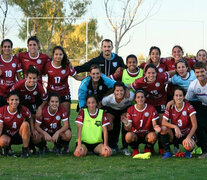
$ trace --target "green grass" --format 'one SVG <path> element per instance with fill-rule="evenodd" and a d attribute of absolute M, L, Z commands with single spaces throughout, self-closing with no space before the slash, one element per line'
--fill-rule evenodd
<path fill-rule="evenodd" d="M 151 159 L 147 160 L 132 159 L 131 157 L 127 157 L 120 154 L 114 155 L 110 157 L 106 158 L 101 157 L 94 155 L 88 155 L 87 157 L 79 158 L 75 158 L 72 153 L 75 149 L 76 131 L 76 126 L 74 122 L 77 114 L 74 110 L 72 110 L 71 121 L 73 136 L 72 140 L 70 144 L 70 153 L 66 155 L 61 156 L 57 156 L 51 152 L 43 157 L 37 156 L 39 155 L 31 156 L 27 159 L 18 158 L 12 157 L 0 157 L 0 179 L 62 179 L 132 179 L 172 179 L 185 180 L 206 179 L 207 173 L 207 159 L 202 160 L 195 157 L 188 159 L 170 158 L 172 159 L 163 160 L 157 155 L 153 156 Z M 17 146 L 11 146 L 15 151 L 20 152 L 21 150 L 21 145 Z M 49 144 L 50 149 L 53 144 Z"/>

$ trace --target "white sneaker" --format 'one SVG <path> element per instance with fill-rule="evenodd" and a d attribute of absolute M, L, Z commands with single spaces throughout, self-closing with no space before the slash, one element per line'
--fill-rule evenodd
<path fill-rule="evenodd" d="M 125 148 L 120 151 L 126 156 L 130 156 L 131 154 L 128 149 L 129 148 Z"/>

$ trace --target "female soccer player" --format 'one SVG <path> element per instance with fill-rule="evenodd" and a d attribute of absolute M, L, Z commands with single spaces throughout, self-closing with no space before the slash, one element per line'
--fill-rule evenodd
<path fill-rule="evenodd" d="M 20 96 L 18 92 L 16 91 L 12 91 L 8 93 L 7 100 L 8 105 L 6 105 L 0 108 L 0 147 L 4 147 L 5 151 L 4 152 L 5 155 L 8 155 L 8 149 L 7 147 L 11 144 L 19 144 L 23 143 L 22 153 L 23 157 L 27 158 L 29 156 L 29 152 L 28 147 L 30 139 L 30 127 L 28 121 L 31 117 L 30 111 L 24 106 L 20 105 Z"/>
<path fill-rule="evenodd" d="M 81 109 L 75 122 L 77 123 L 78 130 L 77 131 L 77 146 L 74 152 L 74 156 L 78 157 L 85 156 L 86 156 L 88 151 L 91 151 L 99 155 L 106 157 L 111 155 L 111 150 L 109 146 L 108 145 L 108 140 L 107 125 L 109 125 L 109 122 L 106 115 L 103 111 L 102 109 L 98 109 L 97 106 L 97 101 L 95 96 L 93 95 L 88 95 L 86 101 L 87 108 Z"/>
<path fill-rule="evenodd" d="M 149 54 L 150 58 L 148 62 L 146 63 L 142 63 L 140 66 L 143 70 L 147 64 L 151 63 L 155 65 L 158 70 L 158 72 L 165 72 L 167 69 L 166 65 L 162 62 L 164 61 L 165 63 L 165 59 L 160 57 L 161 56 L 161 52 L 160 48 L 156 47 L 157 46 L 152 46 L 149 51 Z"/>
<path fill-rule="evenodd" d="M 100 103 L 103 97 L 108 91 L 109 89 L 113 87 L 116 81 L 113 80 L 107 77 L 103 74 L 102 75 L 101 70 L 99 66 L 97 65 L 92 65 L 90 69 L 90 71 L 89 76 L 84 79 L 81 83 L 80 88 L 79 86 L 78 92 L 79 108 L 84 108 L 86 105 L 86 99 L 87 95 L 91 95 L 93 94 L 97 96 L 98 103 L 98 107 L 100 107 Z"/>
<path fill-rule="evenodd" d="M 1 42 L 1 46 L 0 65 L 1 63 L 0 70 L 0 107 L 7 104 L 6 99 L 7 95 L 12 87 L 16 81 L 16 76 L 19 81 L 21 79 L 20 74 L 21 70 L 22 72 L 21 65 L 17 57 L 12 55 L 12 50 L 13 44 L 11 40 L 9 39 L 5 39 Z"/>
<path fill-rule="evenodd" d="M 173 139 L 173 143 L 176 144 L 182 144 L 184 148 L 186 151 L 185 157 L 189 157 L 188 158 L 192 157 L 191 153 L 190 153 L 193 149 L 195 144 L 194 139 L 194 135 L 196 131 L 197 127 L 196 112 L 191 104 L 186 101 L 184 101 L 185 95 L 185 90 L 180 87 L 176 87 L 174 91 L 174 95 L 173 98 L 175 102 L 175 105 L 171 108 L 165 111 L 162 122 L 161 141 L 163 145 L 165 152 L 163 158 L 162 156 L 163 159 L 171 157 L 172 155 L 170 151 L 169 137 L 168 132 L 173 130 L 173 134 L 174 136 L 170 138 Z M 171 120 L 171 122 L 168 121 Z"/>
<path fill-rule="evenodd" d="M 64 107 L 60 105 L 60 99 L 59 95 L 55 92 L 51 92 L 48 97 L 48 104 L 43 107 L 42 113 L 41 117 L 36 119 L 35 127 L 39 134 L 37 136 L 35 143 L 39 147 L 41 155 L 45 153 L 45 149 L 46 141 L 49 141 L 55 143 L 57 148 L 57 153 L 60 154 L 62 153 L 61 149 L 63 146 L 68 144 L 72 136 L 72 134 L 70 130 L 69 129 L 68 116 L 67 112 Z M 63 126 L 61 126 L 61 121 L 63 124 Z"/>
<path fill-rule="evenodd" d="M 128 98 L 126 97 L 125 96 L 127 89 L 123 82 L 119 82 L 119 81 L 114 84 L 113 93 L 109 95 L 104 97 L 102 100 L 102 105 L 104 106 L 103 108 L 107 111 L 107 115 L 109 119 L 110 125 L 108 126 L 109 134 L 109 145 L 112 149 L 114 153 L 115 152 L 118 150 L 118 143 L 120 131 L 121 123 L 121 115 L 125 113 L 126 113 L 128 107 L 132 105 L 131 104 L 134 99 L 134 92 L 133 94 L 130 90 L 130 94 Z M 127 143 L 125 141 L 125 134 L 126 132 L 123 127 L 122 130 L 122 142 L 123 148 L 122 152 L 126 155 L 130 155 L 130 154 L 127 147 L 128 147 Z"/>
<path fill-rule="evenodd" d="M 26 72 L 30 65 L 32 65 L 37 69 L 38 69 L 40 73 L 38 77 L 38 82 L 42 84 L 42 76 L 44 68 L 46 64 L 50 59 L 49 56 L 38 51 L 40 46 L 39 41 L 36 36 L 32 36 L 27 40 L 28 52 L 22 52 L 18 54 L 17 53 L 17 58 L 18 57 L 22 67 L 24 78 L 26 77 Z"/>
<path fill-rule="evenodd" d="M 144 90 L 139 88 L 136 92 L 135 98 L 136 104 L 132 106 L 127 109 L 127 116 L 122 118 L 122 122 L 124 123 L 124 128 L 128 131 L 125 137 L 127 143 L 132 147 L 133 151 L 132 156 L 133 156 L 139 153 L 138 146 L 141 142 L 142 143 L 146 144 L 145 148 L 145 152 L 150 152 L 157 139 L 157 136 L 154 131 L 160 132 L 161 130 L 160 126 L 159 125 L 158 126 L 156 121 L 159 119 L 159 115 L 157 113 L 156 109 L 152 106 L 146 103 L 145 102 L 146 99 Z"/>
<path fill-rule="evenodd" d="M 197 61 L 201 61 L 206 64 L 207 64 L 207 54 L 206 50 L 202 49 L 201 49 L 197 52 L 196 59 Z"/>

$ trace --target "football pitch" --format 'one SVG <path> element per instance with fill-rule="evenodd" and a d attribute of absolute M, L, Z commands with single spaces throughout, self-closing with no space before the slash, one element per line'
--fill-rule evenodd
<path fill-rule="evenodd" d="M 75 148 L 76 134 L 76 125 L 74 122 L 76 118 L 77 114 L 73 108 L 70 118 L 73 135 L 70 145 L 70 153 L 60 156 L 53 153 L 49 153 L 44 156 L 35 155 L 31 155 L 27 160 L 19 157 L 0 157 L 0 179 L 39 179 L 89 179 L 111 179 L 109 180 L 118 179 L 164 179 L 191 180 L 200 179 L 198 180 L 207 179 L 207 159 L 198 159 L 196 155 L 192 159 L 180 158 L 173 158 L 165 160 L 162 160 L 158 154 L 156 154 L 148 160 L 132 159 L 132 157 L 121 155 L 123 154 L 117 154 L 107 158 L 101 157 L 94 155 L 89 155 L 86 157 L 80 158 L 76 158 L 72 155 Z M 21 152 L 21 145 L 17 146 L 12 146 L 16 153 Z M 47 145 L 52 149 L 52 143 Z M 139 148 L 143 151 L 143 145 Z"/>

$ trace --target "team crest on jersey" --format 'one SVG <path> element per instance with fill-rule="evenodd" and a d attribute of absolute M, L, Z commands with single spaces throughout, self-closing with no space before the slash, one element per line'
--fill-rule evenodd
<path fill-rule="evenodd" d="M 37 95 L 38 93 L 39 92 L 35 91 L 34 90 L 33 95 Z"/>
<path fill-rule="evenodd" d="M 16 66 L 16 64 L 14 63 L 12 63 L 12 67 L 15 68 Z"/>
<path fill-rule="evenodd" d="M 158 82 L 154 85 L 157 87 L 161 86 L 160 85 L 160 83 Z"/>
<path fill-rule="evenodd" d="M 117 67 L 117 62 L 113 62 L 113 66 L 116 67 Z"/>
<path fill-rule="evenodd" d="M 102 84 L 100 87 L 99 85 L 99 90 L 102 90 L 103 88 Z"/>
<path fill-rule="evenodd" d="M 95 124 L 97 127 L 101 126 L 101 121 L 96 121 Z"/>
<path fill-rule="evenodd" d="M 186 116 L 187 114 L 186 110 L 185 112 L 184 110 L 182 113 L 183 116 Z"/>
<path fill-rule="evenodd" d="M 149 115 L 149 112 L 145 112 L 144 115 L 146 117 L 150 116 Z"/>
<path fill-rule="evenodd" d="M 162 70 L 164 69 L 160 68 L 158 70 L 160 73 L 164 71 Z"/>
<path fill-rule="evenodd" d="M 42 59 L 38 59 L 37 62 L 37 64 L 41 64 L 42 61 L 40 60 Z"/>
<path fill-rule="evenodd" d="M 56 120 L 60 120 L 61 118 L 58 114 L 56 117 Z"/>
<path fill-rule="evenodd" d="M 17 114 L 17 118 L 19 119 L 23 116 L 21 114 Z"/>
<path fill-rule="evenodd" d="M 201 93 L 201 89 L 199 87 L 197 90 L 197 93 Z"/>
<path fill-rule="evenodd" d="M 66 70 L 62 70 L 61 73 L 64 74 L 66 73 Z"/>

